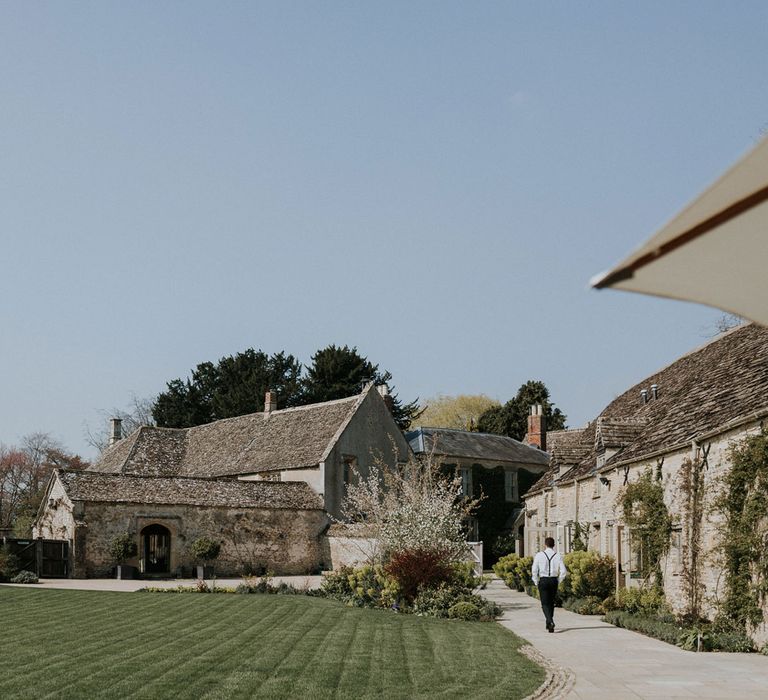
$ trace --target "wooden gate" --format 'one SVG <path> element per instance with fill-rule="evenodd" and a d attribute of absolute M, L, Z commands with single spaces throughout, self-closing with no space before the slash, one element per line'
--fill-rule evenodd
<path fill-rule="evenodd" d="M 39 577 L 52 578 L 66 578 L 69 574 L 69 541 L 57 540 L 3 538 L 3 544 L 18 560 L 20 570 L 26 570 L 36 573 Z"/>

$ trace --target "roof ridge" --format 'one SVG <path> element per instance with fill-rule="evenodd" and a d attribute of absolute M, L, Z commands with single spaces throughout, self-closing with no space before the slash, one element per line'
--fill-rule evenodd
<path fill-rule="evenodd" d="M 359 409 L 363 402 L 375 389 L 375 385 L 372 381 L 367 387 L 365 391 L 357 395 L 357 399 L 348 414 L 334 433 L 321 456 L 320 461 L 323 462 L 327 459 L 334 446 L 338 441 Z M 379 395 L 380 400 L 384 403 L 383 398 Z M 389 409 L 385 407 L 389 414 Z"/>
<path fill-rule="evenodd" d="M 643 424 L 647 423 L 649 420 L 648 416 L 643 416 L 637 415 L 629 416 L 599 415 L 596 420 L 598 427 L 606 422 L 621 422 Z"/>
<path fill-rule="evenodd" d="M 177 475 L 169 475 L 151 474 L 147 475 L 132 473 L 91 471 L 76 469 L 57 468 L 56 471 L 66 475 L 70 474 L 77 476 L 83 475 L 87 477 L 123 478 L 143 480 L 177 480 L 227 483 L 254 484 L 280 484 L 294 487 L 298 486 L 303 488 L 306 482 L 300 481 L 281 481 L 240 479 L 234 478 L 212 477 Z"/>
<path fill-rule="evenodd" d="M 679 356 L 655 371 L 652 372 L 638 381 L 634 382 L 626 391 L 618 395 L 621 396 L 625 393 L 646 380 L 665 371 L 682 360 L 700 352 L 712 345 L 723 340 L 727 337 L 731 335 L 744 330 L 755 325 L 753 322 L 744 322 L 710 339 L 704 343 Z M 612 400 L 605 408 L 607 409 L 613 402 Z"/>
<path fill-rule="evenodd" d="M 452 428 L 432 427 L 427 427 L 421 426 L 414 430 L 424 430 L 447 431 L 457 433 L 464 433 L 468 435 L 488 436 L 497 438 L 501 438 L 511 440 L 521 445 L 522 445 L 531 447 L 525 443 L 510 436 L 506 435 L 476 431 L 465 430 Z"/>
<path fill-rule="evenodd" d="M 120 467 L 120 473 L 122 473 L 123 469 L 129 462 L 133 456 L 136 450 L 142 433 L 146 428 L 146 426 L 139 426 L 139 428 L 134 432 L 135 436 L 133 443 L 130 448 L 127 454 Z"/>
<path fill-rule="evenodd" d="M 284 408 L 268 412 L 262 411 L 217 419 L 210 422 L 194 426 L 190 426 L 185 428 L 160 428 L 170 430 L 184 430 L 188 431 L 230 421 L 261 416 L 261 417 L 300 411 L 316 408 L 320 406 L 336 405 L 345 402 L 350 402 L 358 399 L 366 394 L 357 394 L 348 397 L 298 406 Z M 160 426 L 150 426 L 154 428 Z"/>

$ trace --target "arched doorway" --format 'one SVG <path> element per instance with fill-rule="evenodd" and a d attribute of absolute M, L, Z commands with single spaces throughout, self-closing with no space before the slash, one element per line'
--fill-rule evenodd
<path fill-rule="evenodd" d="M 169 530 L 161 525 L 155 524 L 146 527 L 141 531 L 142 545 L 143 572 L 151 574 L 166 573 L 170 572 L 170 552 L 171 536 Z"/>

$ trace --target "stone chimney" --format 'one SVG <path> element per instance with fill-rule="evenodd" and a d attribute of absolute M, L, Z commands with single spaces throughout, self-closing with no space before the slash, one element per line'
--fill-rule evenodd
<path fill-rule="evenodd" d="M 391 395 L 387 384 L 376 385 L 376 388 L 390 412 L 392 412 L 394 407 L 394 403 L 393 399 Z"/>
<path fill-rule="evenodd" d="M 114 417 L 110 421 L 111 426 L 110 430 L 109 443 L 110 446 L 114 445 L 117 442 L 122 439 L 122 419 Z"/>
<path fill-rule="evenodd" d="M 528 419 L 527 441 L 529 445 L 535 446 L 546 452 L 546 419 L 544 415 L 543 406 L 540 404 L 535 404 L 530 407 Z"/>
<path fill-rule="evenodd" d="M 272 412 L 277 410 L 277 393 L 271 390 L 268 390 L 265 395 L 265 403 L 264 412 L 268 414 Z"/>

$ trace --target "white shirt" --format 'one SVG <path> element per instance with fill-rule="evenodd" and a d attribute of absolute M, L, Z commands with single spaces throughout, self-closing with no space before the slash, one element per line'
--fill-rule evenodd
<path fill-rule="evenodd" d="M 540 577 L 558 577 L 560 583 L 567 575 L 567 570 L 563 562 L 561 555 L 551 548 L 547 548 L 542 552 L 540 552 L 535 555 L 532 567 L 532 577 L 534 585 L 538 585 Z"/>

